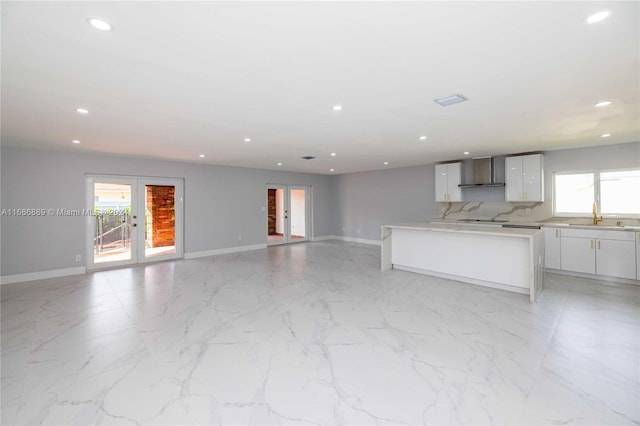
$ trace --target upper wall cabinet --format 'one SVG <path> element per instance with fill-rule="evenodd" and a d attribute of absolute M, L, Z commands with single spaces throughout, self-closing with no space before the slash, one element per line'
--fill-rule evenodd
<path fill-rule="evenodd" d="M 533 154 L 531 155 L 508 157 L 505 159 L 506 177 L 505 199 L 507 202 L 528 201 L 533 201 L 540 202 L 544 201 L 544 179 L 543 154 Z"/>
<path fill-rule="evenodd" d="M 461 189 L 459 186 L 462 182 L 462 163 L 457 163 L 439 164 L 435 166 L 435 201 L 437 202 L 462 201 L 462 194 Z"/>

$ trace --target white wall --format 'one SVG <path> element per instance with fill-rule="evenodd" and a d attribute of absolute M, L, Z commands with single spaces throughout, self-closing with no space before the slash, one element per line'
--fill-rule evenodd
<path fill-rule="evenodd" d="M 314 205 L 313 237 L 335 234 L 334 221 L 328 212 L 329 206 L 333 204 L 331 177 L 327 176 L 143 159 L 117 156 L 3 147 L 1 153 L 1 208 L 49 208 L 80 209 L 85 208 L 85 174 L 103 174 L 172 177 L 183 178 L 185 182 L 185 252 L 189 253 L 240 246 L 266 243 L 266 215 L 261 209 L 266 203 L 266 184 L 271 183 L 308 185 L 313 187 Z M 85 252 L 85 225 L 82 217 L 1 217 L 1 276 L 84 266 Z M 76 254 L 81 254 L 83 261 L 78 263 L 74 259 Z"/>
<path fill-rule="evenodd" d="M 437 207 L 434 201 L 434 165 L 421 166 L 341 175 L 337 176 L 335 191 L 337 196 L 336 205 L 331 207 L 335 214 L 338 234 L 349 237 L 376 240 L 380 240 L 380 226 L 386 224 L 421 221 L 437 216 Z"/>

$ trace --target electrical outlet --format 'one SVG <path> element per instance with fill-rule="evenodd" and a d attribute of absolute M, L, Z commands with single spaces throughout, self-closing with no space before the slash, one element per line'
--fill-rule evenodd
<path fill-rule="evenodd" d="M 357 234 L 360 234 L 360 230 L 361 229 L 357 228 Z"/>
<path fill-rule="evenodd" d="M 78 262 L 82 261 L 81 260 L 81 255 L 79 254 L 78 253 L 75 257 L 75 261 Z"/>
<path fill-rule="evenodd" d="M 265 206 L 261 206 L 261 212 L 265 212 L 266 210 Z"/>
<path fill-rule="evenodd" d="M 237 237 L 238 241 L 242 241 L 242 236 L 240 233 Z"/>

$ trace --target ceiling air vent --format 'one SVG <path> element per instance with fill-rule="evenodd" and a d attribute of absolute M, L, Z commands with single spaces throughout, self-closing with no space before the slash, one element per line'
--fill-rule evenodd
<path fill-rule="evenodd" d="M 309 155 L 301 157 L 302 159 L 307 160 L 312 160 L 316 158 L 314 156 L 310 156 Z"/>
<path fill-rule="evenodd" d="M 459 94 L 455 94 L 457 95 L 453 95 L 442 98 L 436 99 L 434 101 L 442 106 L 447 106 L 462 102 L 463 102 L 469 99 L 465 97 L 466 96 Z"/>

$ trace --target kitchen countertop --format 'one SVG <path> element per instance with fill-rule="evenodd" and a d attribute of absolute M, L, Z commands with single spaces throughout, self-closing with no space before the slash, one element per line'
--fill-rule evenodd
<path fill-rule="evenodd" d="M 640 219 L 622 219 L 623 225 L 619 226 L 615 225 L 616 219 L 605 219 L 605 224 L 592 225 L 588 223 L 593 219 L 587 218 L 561 218 L 553 217 L 537 222 L 518 221 L 498 222 L 484 222 L 476 223 L 451 219 L 430 219 L 428 223 L 447 224 L 457 224 L 463 226 L 482 226 L 489 227 L 493 226 L 498 227 L 504 224 L 509 225 L 537 226 L 579 229 L 608 230 L 635 232 L 640 232 Z"/>
<path fill-rule="evenodd" d="M 521 238 L 530 236 L 540 232 L 538 229 L 514 228 L 503 228 L 500 226 L 490 226 L 465 223 L 429 221 L 429 222 L 383 225 L 382 228 L 408 229 L 425 231 L 446 232 L 452 232 L 487 235 L 496 235 Z"/>

